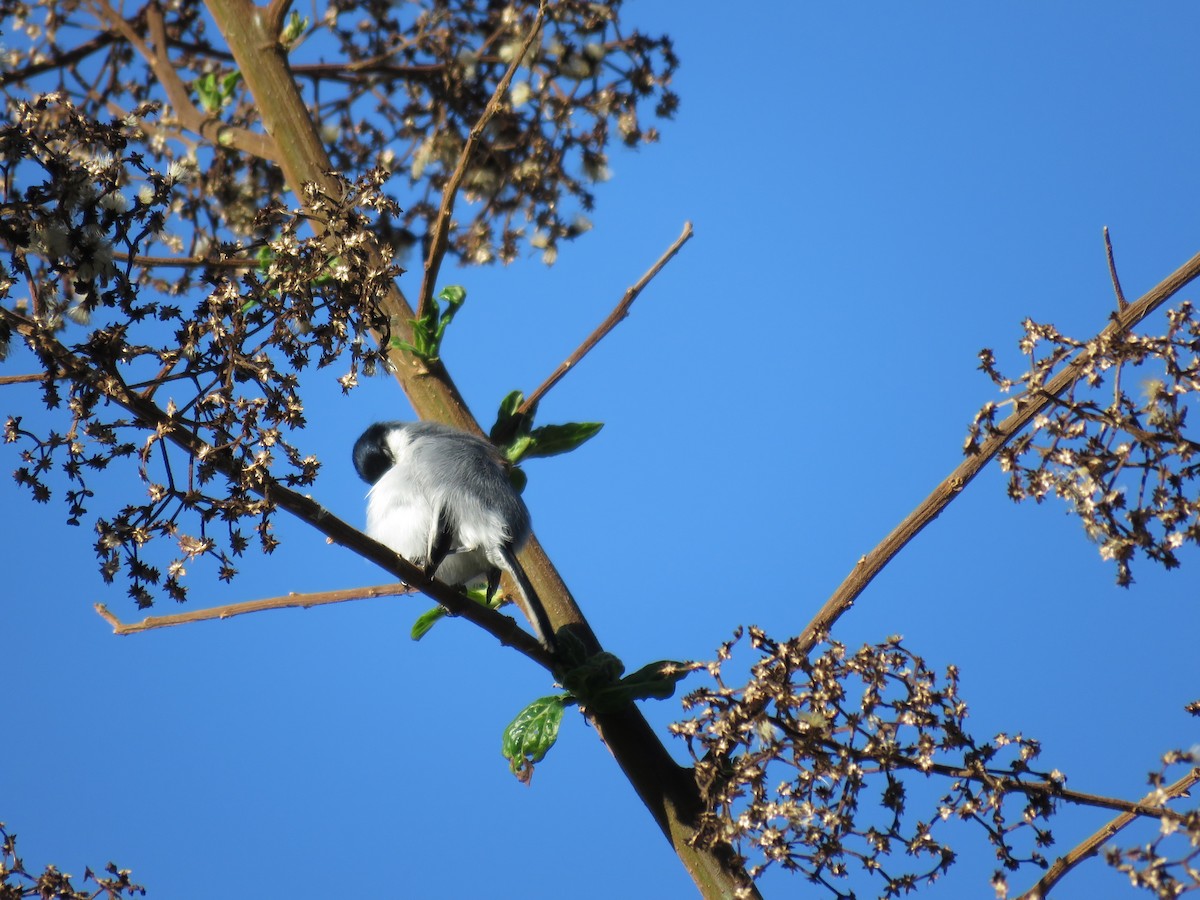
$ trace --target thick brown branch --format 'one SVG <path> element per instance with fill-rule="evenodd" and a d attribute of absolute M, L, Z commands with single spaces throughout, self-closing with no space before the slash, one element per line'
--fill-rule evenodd
<path fill-rule="evenodd" d="M 629 314 L 629 309 L 640 293 L 677 253 L 693 235 L 691 222 L 686 222 L 680 235 L 641 278 L 627 290 L 621 301 L 593 333 L 527 398 L 519 409 L 518 414 L 527 414 L 557 382 L 561 380 L 573 367 Z"/>
<path fill-rule="evenodd" d="M 417 318 L 426 316 L 432 303 L 437 279 L 448 242 L 452 215 L 456 197 L 481 137 L 488 124 L 499 110 L 512 79 L 541 30 L 545 15 L 545 3 L 542 1 L 532 25 L 521 46 L 503 75 L 478 120 L 470 132 L 459 156 L 457 166 L 443 189 L 441 204 L 432 230 L 429 251 L 426 259 L 417 309 Z"/>
<path fill-rule="evenodd" d="M 401 595 L 415 592 L 414 588 L 404 584 L 385 585 L 301 594 L 293 593 L 277 597 L 224 605 L 177 614 L 147 617 L 138 623 L 123 623 L 102 603 L 93 604 L 97 613 L 113 626 L 114 634 L 123 635 L 138 633 L 155 629 L 215 619 L 222 620 L 245 614 L 273 609 L 298 608 L 308 609 L 317 606 L 362 599 Z"/>
<path fill-rule="evenodd" d="M 31 373 L 27 374 L 6 376 L 0 376 L 0 385 L 43 381 L 46 375 L 39 373 Z"/>
<path fill-rule="evenodd" d="M 1145 813 L 1129 810 L 1115 817 L 1065 855 L 1057 859 L 1038 882 L 1028 891 L 1021 895 L 1017 900 L 1043 900 L 1053 888 L 1067 873 L 1081 862 L 1098 854 L 1102 846 Z M 1161 797 L 1172 799 L 1186 795 L 1187 791 L 1200 781 L 1200 767 L 1197 767 L 1160 792 L 1156 791 L 1146 795 L 1137 806 L 1141 807 Z"/>
<path fill-rule="evenodd" d="M 901 549 L 941 513 L 999 451 L 1058 396 L 1072 386 L 1079 377 L 1083 362 L 1077 361 L 1069 364 L 1044 386 L 1045 396 L 1021 398 L 1015 411 L 997 426 L 995 432 L 984 440 L 976 453 L 965 460 L 945 479 L 888 535 L 873 549 L 859 560 L 855 567 L 810 622 L 800 636 L 804 646 L 811 650 L 853 603 L 874 578 Z M 1200 274 L 1200 254 L 1197 254 L 1141 298 L 1113 315 L 1102 336 L 1126 332 L 1149 315 Z"/>
<path fill-rule="evenodd" d="M 706 898 L 731 896 L 745 881 L 745 873 L 727 850 L 702 849 L 693 845 L 702 804 L 692 773 L 677 764 L 632 701 L 619 711 L 594 715 L 593 724 Z M 280 49 L 239 0 L 208 0 L 207 6 L 224 35 L 260 111 L 265 132 L 278 138 L 282 166 L 290 189 L 301 198 L 308 183 L 336 192 L 338 183 L 328 175 L 331 166 L 314 123 Z M 393 371 L 420 418 L 438 420 L 475 433 L 483 433 L 441 363 L 429 364 L 393 346 L 386 348 Z M 555 628 L 572 627 L 591 652 L 599 651 L 600 646 L 562 579 L 536 539 L 532 536 L 518 559 L 547 608 Z M 396 285 L 379 301 L 390 322 L 392 338 L 411 341 L 414 312 Z M 747 895 L 758 896 L 752 887 Z"/>

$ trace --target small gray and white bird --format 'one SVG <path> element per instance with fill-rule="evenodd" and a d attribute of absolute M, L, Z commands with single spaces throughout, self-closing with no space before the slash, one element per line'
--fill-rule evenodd
<path fill-rule="evenodd" d="M 486 578 L 489 598 L 498 584 L 500 569 L 510 573 L 522 594 L 522 607 L 533 623 L 541 642 L 549 648 L 553 637 L 548 617 L 514 554 L 530 536 L 530 516 L 525 504 L 507 477 L 504 459 L 496 447 L 482 438 L 438 422 L 390 422 L 373 423 L 357 440 L 352 454 L 356 471 L 369 484 L 366 533 L 446 584 L 461 585 Z"/>

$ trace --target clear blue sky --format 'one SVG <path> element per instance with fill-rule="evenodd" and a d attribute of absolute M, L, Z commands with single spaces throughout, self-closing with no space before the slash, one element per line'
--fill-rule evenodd
<path fill-rule="evenodd" d="M 604 432 L 575 455 L 530 463 L 527 494 L 537 532 L 608 647 L 633 667 L 663 657 L 708 659 L 738 624 L 757 623 L 779 638 L 797 633 L 857 560 L 958 463 L 966 423 L 994 390 L 976 368 L 979 347 L 994 346 L 1011 365 L 1023 317 L 1050 321 L 1079 338 L 1101 329 L 1113 304 L 1100 231 L 1110 226 L 1126 294 L 1138 296 L 1200 249 L 1197 6 L 1189 2 L 743 4 L 629 3 L 625 22 L 676 38 L 682 108 L 657 147 L 614 154 L 590 232 L 547 271 L 534 259 L 456 276 L 471 292 L 443 353 L 467 399 L 485 422 L 508 389 L 536 387 L 691 219 L 697 236 L 640 299 L 631 317 L 542 404 L 543 421 L 603 420 Z M 0 809 L 30 866 L 50 861 L 76 874 L 114 858 L 160 898 L 253 897 L 690 897 L 691 883 L 593 732 L 569 712 L 560 742 L 527 789 L 513 780 L 498 752 L 501 729 L 526 702 L 552 689 L 545 674 L 461 622 L 444 623 L 420 645 L 406 635 L 424 600 L 392 599 L 265 614 L 117 639 L 90 609 L 97 599 L 136 619 L 120 588 L 104 588 L 93 566 L 90 528 L 67 529 L 61 502 L 38 508 L 5 477 L 0 495 L 5 588 L 0 614 L 7 685 Z M 1059 504 L 1015 507 L 989 471 L 873 584 L 836 632 L 850 646 L 898 633 L 936 669 L 957 662 L 978 735 L 1018 730 L 1043 741 L 1043 765 L 1064 770 L 1076 790 L 1137 797 L 1162 752 L 1200 740 L 1182 705 L 1200 696 L 1195 551 L 1169 576 L 1143 562 L 1125 591 Z M 378 379 L 343 400 L 328 379 L 313 383 L 311 446 L 327 463 L 313 494 L 347 520 L 361 522 L 364 490 L 348 463 L 351 442 L 369 421 L 410 415 L 394 384 Z M 192 583 L 195 605 L 385 581 L 368 563 L 280 522 L 285 546 L 267 562 L 248 562 L 232 587 Z M 977 834 L 960 840 L 962 862 L 928 898 L 990 897 L 991 853 Z M 1125 879 L 1094 860 L 1063 884 L 1057 898 L 1133 897 Z M 1061 853 L 1108 819 L 1104 813 L 1062 817 L 1052 827 Z M 4 387 L 0 408 L 41 422 L 33 388 Z M 821 896 L 802 881 L 768 879 L 769 896 Z M 680 716 L 676 700 L 646 707 L 661 727 Z M 14 448 L 0 446 L 2 469 L 16 468 Z M 24 371 L 19 352 L 0 371 Z"/>

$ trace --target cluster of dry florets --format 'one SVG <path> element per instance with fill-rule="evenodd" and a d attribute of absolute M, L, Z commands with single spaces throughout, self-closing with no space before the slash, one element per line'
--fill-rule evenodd
<path fill-rule="evenodd" d="M 296 445 L 295 434 L 305 423 L 298 373 L 308 366 L 343 365 L 342 388 L 353 387 L 359 371 L 380 365 L 373 332 L 387 339 L 388 327 L 376 304 L 400 270 L 379 262 L 368 233 L 374 216 L 395 209 L 380 190 L 385 174 L 370 172 L 332 198 L 309 192 L 304 217 L 269 202 L 258 211 L 255 226 L 271 233 L 254 254 L 235 241 L 215 248 L 197 276 L 207 287 L 182 297 L 144 283 L 143 246 L 159 237 L 187 173 L 153 171 L 127 146 L 145 126 L 149 112 L 104 124 L 89 119 L 59 96 L 16 106 L 16 121 L 0 129 L 0 166 L 6 175 L 3 249 L 6 293 L 18 282 L 29 288 L 31 298 L 13 302 L 4 323 L 11 333 L 14 322 L 42 364 L 45 406 L 68 408 L 64 427 L 35 435 L 15 416 L 6 421 L 5 440 L 26 443 L 16 476 L 41 502 L 51 497 L 47 476 L 57 467 L 66 477 L 70 523 L 79 524 L 94 493 L 88 479 L 120 457 L 138 460 L 146 497 L 96 521 L 95 548 L 106 580 L 124 570 L 139 605 L 150 605 L 155 586 L 181 601 L 186 593 L 180 580 L 189 561 L 205 555 L 216 560 L 219 578 L 230 579 L 236 571 L 233 561 L 250 544 L 243 527 L 249 523 L 267 553 L 276 545 L 264 486 L 272 479 L 292 487 L 312 484 L 319 462 Z M 147 544 L 159 536 L 170 538 L 177 551 L 158 565 L 146 559 Z M 157 423 L 123 403 L 123 396 L 166 417 Z M 234 463 L 222 473 L 210 463 L 213 451 Z M 184 451 L 171 442 L 182 434 L 190 444 Z"/>
<path fill-rule="evenodd" d="M 104 869 L 105 875 L 98 875 L 89 868 L 85 869 L 80 888 L 73 883 L 73 876 L 48 865 L 40 872 L 30 872 L 17 852 L 16 834 L 10 834 L 0 822 L 0 896 L 6 900 L 97 900 L 118 900 L 122 897 L 145 896 L 146 890 L 131 880 L 131 872 L 110 863 Z M 88 887 L 88 881 L 96 887 Z"/>
<path fill-rule="evenodd" d="M 1009 494 L 1015 501 L 1060 496 L 1080 518 L 1089 537 L 1099 544 L 1102 557 L 1115 561 L 1121 586 L 1131 583 L 1131 562 L 1137 551 L 1171 569 L 1179 564 L 1176 551 L 1184 544 L 1200 542 L 1200 492 L 1195 481 L 1200 474 L 1200 443 L 1186 419 L 1200 387 L 1200 323 L 1190 302 L 1166 313 L 1167 329 L 1163 336 L 1148 336 L 1112 329 L 1084 343 L 1060 334 L 1053 326 L 1025 321 L 1021 349 L 1029 358 L 1029 370 L 1015 381 L 999 373 L 992 350 L 981 351 L 982 368 L 1004 392 L 1016 390 L 1015 407 L 1033 398 L 1050 399 L 1051 406 L 997 455 L 1001 466 L 1009 475 Z M 989 403 L 974 417 L 965 446 L 966 453 L 976 452 L 981 441 L 995 433 L 999 404 Z M 1069 364 L 1079 375 L 1060 396 L 1049 398 L 1045 388 L 1052 377 Z"/>
<path fill-rule="evenodd" d="M 284 30 L 290 66 L 314 111 L 334 167 L 353 181 L 376 167 L 399 176 L 389 195 L 404 208 L 379 217 L 376 236 L 400 252 L 425 240 L 462 147 L 533 23 L 538 3 L 459 0 L 337 2 L 327 4 L 321 17 Z M 645 120 L 672 116 L 679 100 L 669 87 L 677 62 L 669 38 L 647 36 L 620 23 L 621 2 L 557 0 L 547 6 L 544 34 L 523 60 L 504 104 L 486 127 L 462 185 L 470 207 L 460 206 L 447 249 L 466 262 L 511 261 L 524 245 L 552 263 L 560 243 L 588 230 L 593 186 L 609 176 L 608 152 L 613 139 L 628 147 L 657 140 L 657 130 Z M 178 0 L 131 7 L 108 3 L 36 4 L 0 0 L 0 21 L 13 37 L 3 50 L 0 91 L 12 98 L 28 97 L 32 90 L 62 90 L 86 114 L 96 118 L 168 98 L 129 34 L 173 70 L 181 88 L 206 117 L 251 133 L 259 128 L 258 108 L 199 3 Z M 182 128 L 177 110 L 147 129 L 141 152 L 164 168 L 172 161 L 200 167 L 204 183 L 181 200 L 181 214 L 200 224 L 199 233 L 182 237 L 204 256 L 208 223 L 219 222 L 243 238 L 252 235 L 261 198 L 280 195 L 283 175 L 272 162 L 232 148 L 210 147 Z M 205 78 L 225 89 L 203 93 L 196 86 Z M 125 35 L 112 26 L 115 15 L 125 22 Z"/>
<path fill-rule="evenodd" d="M 800 640 L 777 642 L 751 627 L 750 642 L 759 655 L 744 686 L 730 687 L 722 674 L 740 634 L 724 646 L 709 671 L 716 685 L 689 693 L 683 703 L 695 717 L 671 727 L 687 740 L 708 810 L 697 839 L 709 845 L 731 844 L 754 878 L 773 865 L 802 874 L 838 897 L 854 897 L 855 869 L 883 880 L 882 896 L 898 896 L 942 875 L 956 857 L 950 846 L 935 836 L 942 822 L 959 820 L 980 825 L 1005 869 L 1047 864 L 1036 848 L 1050 844 L 1050 833 L 1038 824 L 1052 814 L 1063 776 L 1029 769 L 1040 748 L 1035 740 L 1001 734 L 989 742 L 978 742 L 963 729 L 967 708 L 957 693 L 957 669 L 949 666 L 942 680 L 895 638 L 851 653 L 836 642 L 811 659 Z M 910 793 L 930 806 L 923 818 L 908 813 Z M 1019 852 L 1013 844 L 1024 833 L 1035 846 Z M 926 861 L 911 871 L 904 871 L 905 858 Z"/>
<path fill-rule="evenodd" d="M 1130 848 L 1108 847 L 1104 855 L 1108 863 L 1128 876 L 1134 886 L 1144 888 L 1162 900 L 1169 900 L 1200 889 L 1200 808 L 1176 811 L 1181 795 L 1174 795 L 1167 790 L 1168 773 L 1200 768 L 1200 746 L 1190 751 L 1175 751 L 1164 756 L 1161 769 L 1150 774 L 1151 794 L 1144 802 L 1150 805 L 1162 807 L 1165 812 L 1159 823 L 1159 833 L 1148 843 Z"/>

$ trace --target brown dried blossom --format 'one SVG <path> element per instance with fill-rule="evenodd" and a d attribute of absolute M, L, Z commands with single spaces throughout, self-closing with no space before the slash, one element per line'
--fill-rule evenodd
<path fill-rule="evenodd" d="M 1126 586 L 1132 582 L 1131 562 L 1138 552 L 1170 569 L 1179 565 L 1177 551 L 1182 545 L 1200 542 L 1199 440 L 1186 419 L 1200 385 L 1200 323 L 1190 302 L 1166 313 L 1166 333 L 1150 337 L 1127 331 L 1108 331 L 1086 343 L 1062 335 L 1052 326 L 1026 320 L 1020 348 L 1030 358 L 1028 371 L 1015 380 L 1000 374 L 992 350 L 980 352 L 981 368 L 1004 392 L 1016 391 L 1017 409 L 1031 398 L 1051 399 L 1051 406 L 997 455 L 1001 466 L 1009 475 L 1008 493 L 1015 501 L 1060 496 L 1080 518 L 1089 537 L 1099 545 L 1101 556 L 1117 563 L 1117 583 Z M 983 439 L 994 433 L 999 404 L 989 403 L 974 417 L 965 445 L 965 453 L 975 453 Z M 1061 396 L 1048 398 L 1045 386 L 1052 376 L 1070 363 L 1081 374 Z"/>
<path fill-rule="evenodd" d="M 375 213 L 395 208 L 379 190 L 387 175 L 376 170 L 344 186 L 339 197 L 307 196 L 304 217 L 271 203 L 263 206 L 256 218 L 273 233 L 253 257 L 240 243 L 223 244 L 199 270 L 208 288 L 189 301 L 141 285 L 134 262 L 175 203 L 179 176 L 146 168 L 138 154 L 127 152 L 128 122 L 91 122 L 63 98 L 52 97 L 17 106 L 17 121 L 0 129 L 0 167 L 7 177 L 10 285 L 19 279 L 29 285 L 34 305 L 27 316 L 11 311 L 5 323 L 23 322 L 23 339 L 42 361 L 46 407 L 67 406 L 66 427 L 35 435 L 13 416 L 5 424 L 5 440 L 26 442 L 15 478 L 44 503 L 52 493 L 47 477 L 57 465 L 66 476 L 69 523 L 79 525 L 93 494 L 89 478 L 118 458 L 136 459 L 148 498 L 97 520 L 95 550 L 107 581 L 124 569 L 138 605 L 150 606 L 155 586 L 182 601 L 184 563 L 201 555 L 215 559 L 219 578 L 227 580 L 235 574 L 234 559 L 248 547 L 247 522 L 265 553 L 273 550 L 272 505 L 255 493 L 269 475 L 289 487 L 311 485 L 320 464 L 294 441 L 306 422 L 298 374 L 307 367 L 345 366 L 341 382 L 347 390 L 361 369 L 372 370 L 381 359 L 371 332 L 387 335 L 388 327 L 375 301 L 401 270 L 373 263 L 362 238 Z M 193 458 L 170 447 L 160 426 L 147 431 L 146 423 L 116 414 L 106 402 L 118 388 L 162 404 L 172 424 L 206 447 L 234 454 L 241 474 L 236 480 L 220 477 L 201 452 Z M 147 560 L 147 547 L 155 537 L 171 537 L 180 555 L 157 564 Z M 42 116 L 54 119 L 58 131 L 53 142 L 32 137 Z M 61 341 L 87 376 L 63 373 Z M 319 218 L 320 235 L 301 236 L 301 227 Z M 140 190 L 129 200 L 122 186 L 140 182 Z"/>
<path fill-rule="evenodd" d="M 147 890 L 131 881 L 129 870 L 120 869 L 111 862 L 104 869 L 106 875 L 98 875 L 90 869 L 85 869 L 82 883 L 91 882 L 97 886 L 93 889 L 76 887 L 72 880 L 74 876 L 60 871 L 50 864 L 41 873 L 35 874 L 27 870 L 23 861 L 17 854 L 15 834 L 10 834 L 0 822 L 0 898 L 7 900 L 20 900 L 25 897 L 40 900 L 117 900 L 121 897 L 145 896 Z"/>
<path fill-rule="evenodd" d="M 1107 863 L 1127 875 L 1132 885 L 1145 889 L 1161 900 L 1169 900 L 1200 889 L 1200 808 L 1194 807 L 1178 816 L 1162 816 L 1158 835 L 1146 844 L 1129 848 L 1109 847 L 1104 853 Z M 1162 794 L 1160 802 L 1166 809 L 1179 802 L 1164 791 L 1169 771 L 1181 768 L 1195 770 L 1200 766 L 1200 748 L 1188 752 L 1177 751 L 1164 756 L 1161 769 L 1150 774 L 1149 780 L 1154 792 Z"/>
<path fill-rule="evenodd" d="M 755 879 L 772 865 L 801 874 L 841 898 L 855 897 L 856 869 L 883 882 L 882 897 L 898 896 L 939 878 L 956 859 L 953 849 L 937 836 L 940 824 L 954 818 L 982 827 L 1004 869 L 1047 864 L 1039 850 L 1053 841 L 1041 823 L 1054 812 L 1063 776 L 1032 771 L 1029 764 L 1040 752 L 1037 742 L 1015 734 L 978 742 L 963 729 L 967 706 L 957 693 L 957 669 L 949 666 L 942 680 L 896 639 L 850 653 L 838 642 L 811 659 L 799 640 L 777 642 L 751 627 L 750 644 L 760 655 L 746 684 L 731 688 L 722 676 L 740 632 L 708 669 L 717 685 L 692 692 L 683 701 L 695 717 L 671 727 L 687 741 L 708 810 L 697 839 L 703 843 L 730 842 Z M 908 812 L 910 796 L 927 797 L 928 814 L 918 819 Z M 925 861 L 912 871 L 904 871 L 903 856 Z M 1025 834 L 1031 846 L 1018 850 L 1015 842 Z"/>
<path fill-rule="evenodd" d="M 398 208 L 378 217 L 374 233 L 398 253 L 425 240 L 461 148 L 534 19 L 538 3 L 435 0 L 419 3 L 331 2 L 317 21 L 297 20 L 302 26 L 288 43 L 289 66 L 306 93 L 335 168 L 353 181 L 378 167 L 398 176 L 388 195 Z M 97 119 L 150 102 L 167 103 L 167 115 L 142 130 L 139 150 L 160 169 L 172 162 L 187 163 L 205 173 L 180 197 L 176 212 L 197 228 L 179 236 L 189 255 L 206 255 L 217 225 L 241 238 L 264 237 L 257 214 L 262 198 L 281 195 L 283 175 L 272 161 L 241 149 L 259 147 L 256 101 L 240 83 L 230 51 L 212 34 L 201 4 L 171 0 L 118 9 L 106 2 L 35 4 L 0 0 L 0 21 L 8 33 L 25 34 L 28 44 L 8 43 L 0 78 L 0 91 L 12 100 L 28 99 L 31 91 L 61 90 L 87 116 Z M 545 32 L 510 87 L 508 101 L 488 125 L 463 185 L 467 201 L 450 235 L 449 252 L 465 262 L 511 261 L 524 244 L 552 263 L 560 243 L 590 229 L 586 214 L 594 204 L 593 185 L 608 178 L 608 151 L 613 139 L 629 147 L 657 140 L 657 130 L 644 120 L 672 116 L 679 101 L 668 87 L 677 63 L 669 38 L 646 36 L 620 22 L 621 3 L 558 0 L 548 6 Z M 187 126 L 195 120 L 219 128 L 226 146 L 198 141 Z M 149 67 L 144 54 L 153 54 L 160 65 Z M 177 109 L 182 97 L 196 108 Z"/>
<path fill-rule="evenodd" d="M 538 4 L 457 2 L 334 4 L 287 40 L 290 68 L 306 89 L 341 184 L 336 196 L 305 195 L 287 204 L 283 177 L 259 128 L 258 109 L 199 4 L 159 1 L 120 9 L 104 1 L 32 4 L 0 0 L 0 26 L 20 40 L 6 42 L 0 86 L 10 121 L 0 127 L 0 293 L 0 359 L 15 331 L 42 360 L 44 403 L 67 412 L 60 427 L 37 435 L 15 415 L 5 422 L 5 440 L 25 444 L 16 477 L 42 503 L 51 497 L 50 473 L 61 468 L 69 523 L 78 525 L 96 500 L 98 474 L 118 458 L 136 461 L 146 499 L 105 511 L 96 521 L 95 551 L 106 580 L 124 571 L 138 605 L 149 606 L 158 590 L 182 601 L 187 564 L 207 556 L 225 581 L 253 539 L 265 553 L 275 548 L 270 499 L 258 496 L 269 475 L 290 488 L 312 484 L 319 464 L 296 440 L 305 423 L 300 374 L 337 363 L 344 391 L 382 366 L 376 338 L 390 334 L 376 301 L 403 270 L 387 261 L 425 238 L 463 143 L 530 28 Z M 524 240 L 551 262 L 560 241 L 585 231 L 592 184 L 606 177 L 610 137 L 630 146 L 657 138 L 645 115 L 670 116 L 677 101 L 667 88 L 676 63 L 668 38 L 649 38 L 620 24 L 620 5 L 561 0 L 548 7 L 545 26 L 473 155 L 447 249 L 463 261 L 511 260 Z M 131 391 L 167 410 L 172 427 L 194 438 L 196 454 L 184 452 L 136 417 L 113 413 L 114 388 Z M 234 454 L 240 475 L 230 479 L 205 461 L 211 449 Z M 88 377 L 65 378 L 60 343 Z M 29 301 L 12 295 L 18 284 L 29 291 Z"/>

